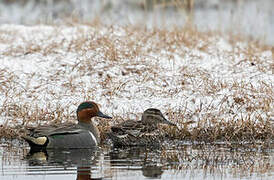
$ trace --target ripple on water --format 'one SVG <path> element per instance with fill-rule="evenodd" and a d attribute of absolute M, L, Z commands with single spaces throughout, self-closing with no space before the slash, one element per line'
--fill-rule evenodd
<path fill-rule="evenodd" d="M 170 178 L 213 179 L 236 179 L 240 178 L 259 179 L 270 179 L 274 177 L 273 170 L 274 153 L 273 148 L 263 149 L 256 151 L 255 145 L 245 147 L 237 145 L 232 146 L 220 145 L 184 145 L 172 146 L 159 149 L 139 148 L 115 149 L 108 147 L 89 149 L 61 150 L 55 151 L 51 150 L 35 152 L 29 152 L 28 147 L 18 144 L 14 146 L 0 146 L 1 175 L 1 179 L 58 179 L 62 178 L 71 179 L 88 179 L 92 178 L 107 179 L 143 179 L 147 178 L 166 179 Z"/>

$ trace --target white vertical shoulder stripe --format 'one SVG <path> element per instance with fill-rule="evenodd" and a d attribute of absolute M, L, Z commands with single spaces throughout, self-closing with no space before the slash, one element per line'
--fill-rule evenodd
<path fill-rule="evenodd" d="M 93 133 L 92 134 L 89 130 L 89 133 L 94 141 L 97 147 L 98 143 L 97 140 Z"/>

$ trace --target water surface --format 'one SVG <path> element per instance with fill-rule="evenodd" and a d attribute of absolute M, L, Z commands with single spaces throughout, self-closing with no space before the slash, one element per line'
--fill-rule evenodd
<path fill-rule="evenodd" d="M 27 179 L 50 179 L 54 180 L 67 179 L 146 179 L 205 179 L 274 179 L 274 151 L 270 148 L 264 149 L 259 146 L 252 148 L 248 148 L 235 145 L 226 146 L 222 145 L 192 145 L 182 144 L 162 149 L 156 148 L 139 148 L 115 149 L 110 146 L 91 149 L 61 150 L 53 151 L 29 152 L 29 148 L 25 145 L 17 144 L 12 146 L 3 144 L 0 148 L 0 154 L 1 168 L 0 179 L 18 179 L 22 180 Z"/>

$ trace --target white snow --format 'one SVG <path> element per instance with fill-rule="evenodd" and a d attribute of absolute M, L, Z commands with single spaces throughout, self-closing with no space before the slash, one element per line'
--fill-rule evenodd
<path fill-rule="evenodd" d="M 185 113 L 184 117 L 189 117 L 180 121 L 197 120 L 215 117 L 220 120 L 229 120 L 251 115 L 256 120 L 258 113 L 263 120 L 272 119 L 274 113 L 269 111 L 265 106 L 274 107 L 273 98 L 273 55 L 271 51 L 259 51 L 249 56 L 245 53 L 248 47 L 248 43 L 241 42 L 232 44 L 227 40 L 218 36 L 212 39 L 213 43 L 209 44 L 206 51 L 200 49 L 201 45 L 206 43 L 202 40 L 193 49 L 185 45 L 178 46 L 172 45 L 173 49 L 157 49 L 155 42 L 164 43 L 155 37 L 151 37 L 136 56 L 130 56 L 133 48 L 142 42 L 138 42 L 132 47 L 126 47 L 127 36 L 124 28 L 118 26 L 110 28 L 102 27 L 102 31 L 90 26 L 34 26 L 12 25 L 0 25 L 0 84 L 0 104 L 2 108 L 0 116 L 0 124 L 14 118 L 9 107 L 16 104 L 20 107 L 27 106 L 30 113 L 35 115 L 37 108 L 44 111 L 53 112 L 57 109 L 65 109 L 64 115 L 75 117 L 75 111 L 79 103 L 86 100 L 96 101 L 100 106 L 102 111 L 113 116 L 120 116 L 124 118 L 138 118 L 145 109 L 152 107 L 158 108 L 163 112 Z M 105 38 L 109 41 L 117 39 L 114 48 L 99 41 Z M 235 103 L 235 97 L 242 98 L 243 102 Z M 14 119 L 18 124 L 26 117 Z"/>

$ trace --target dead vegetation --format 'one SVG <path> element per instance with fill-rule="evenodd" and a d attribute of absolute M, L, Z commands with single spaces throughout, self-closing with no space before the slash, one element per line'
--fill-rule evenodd
<path fill-rule="evenodd" d="M 128 107 L 132 100 L 147 99 L 153 104 L 154 99 L 160 101 L 165 98 L 169 98 L 160 106 L 170 120 L 178 124 L 178 128 L 161 127 L 162 135 L 172 140 L 180 140 L 210 142 L 241 142 L 245 141 L 254 142 L 263 141 L 272 142 L 274 137 L 273 126 L 273 78 L 273 47 L 263 46 L 255 42 L 248 42 L 236 37 L 228 37 L 218 32 L 201 33 L 192 28 L 175 28 L 171 30 L 161 29 L 148 29 L 135 26 L 106 26 L 96 22 L 92 24 L 75 24 L 67 26 L 42 26 L 26 27 L 27 34 L 20 33 L 21 26 L 0 31 L 0 42 L 3 46 L 0 55 L 6 61 L 17 60 L 19 64 L 22 59 L 36 63 L 41 70 L 27 72 L 14 70 L 9 66 L 8 70 L 5 66 L 0 66 L 0 91 L 1 99 L 0 114 L 2 124 L 0 134 L 1 138 L 15 138 L 24 131 L 25 126 L 33 126 L 71 122 L 75 122 L 75 109 L 82 100 L 94 100 L 99 103 L 104 102 L 102 108 L 114 116 L 114 120 L 98 122 L 103 139 L 110 126 L 134 116 L 139 118 L 142 108 Z M 226 64 L 218 63 L 210 68 L 205 67 L 207 62 L 211 63 L 211 59 L 216 59 Z M 217 45 L 223 38 L 228 47 L 222 48 Z M 181 104 L 173 106 L 173 101 L 181 97 Z M 172 75 L 166 75 L 165 72 L 177 71 Z M 31 33 L 34 38 L 29 38 Z M 267 55 L 272 51 L 272 56 Z M 245 69 L 249 70 L 243 73 Z"/>

